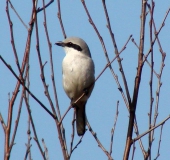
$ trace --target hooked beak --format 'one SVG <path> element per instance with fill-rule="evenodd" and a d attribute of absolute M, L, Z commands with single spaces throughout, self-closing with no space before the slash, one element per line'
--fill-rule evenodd
<path fill-rule="evenodd" d="M 59 41 L 54 44 L 62 47 L 66 46 L 65 45 L 65 43 L 61 42 L 63 41 Z"/>

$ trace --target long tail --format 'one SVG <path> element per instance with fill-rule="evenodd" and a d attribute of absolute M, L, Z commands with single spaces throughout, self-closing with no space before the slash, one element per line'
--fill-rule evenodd
<path fill-rule="evenodd" d="M 85 109 L 86 102 L 78 102 L 76 105 L 76 120 L 77 134 L 80 136 L 84 135 L 85 131 L 86 122 Z"/>

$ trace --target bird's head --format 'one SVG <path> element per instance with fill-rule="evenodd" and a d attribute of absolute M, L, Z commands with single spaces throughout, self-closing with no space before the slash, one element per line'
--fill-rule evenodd
<path fill-rule="evenodd" d="M 55 44 L 59 46 L 63 47 L 67 55 L 68 54 L 74 52 L 79 52 L 87 56 L 91 57 L 90 51 L 86 43 L 83 39 L 76 37 L 70 37 L 68 38 L 64 39 L 66 40 L 56 42 Z"/>

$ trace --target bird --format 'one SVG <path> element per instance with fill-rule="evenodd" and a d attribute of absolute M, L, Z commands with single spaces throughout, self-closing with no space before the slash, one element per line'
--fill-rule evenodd
<path fill-rule="evenodd" d="M 78 37 L 69 37 L 61 41 L 59 41 L 55 43 L 57 45 L 63 47 L 64 50 L 66 54 L 63 60 L 62 65 L 62 77 L 63 87 L 67 95 L 70 99 L 72 104 L 75 109 L 76 115 L 76 125 L 78 137 L 84 135 L 85 131 L 86 121 L 86 116 L 85 109 L 86 103 L 91 94 L 92 91 L 94 87 L 95 79 L 95 68 L 94 63 L 92 59 L 90 51 L 88 46 L 84 40 Z M 74 102 L 84 93 L 86 94 L 79 100 L 75 103 Z"/>

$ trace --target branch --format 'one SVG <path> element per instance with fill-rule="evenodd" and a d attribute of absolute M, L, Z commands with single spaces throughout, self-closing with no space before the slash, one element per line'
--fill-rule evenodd
<path fill-rule="evenodd" d="M 14 142 L 16 134 L 17 131 L 20 118 L 21 111 L 22 107 L 22 104 L 24 96 L 23 96 L 25 91 L 23 86 L 22 90 L 21 99 L 20 97 L 20 102 L 19 106 L 18 113 L 15 123 L 14 131 L 13 132 L 12 139 L 10 145 L 10 149 L 11 151 L 13 144 L 14 146 Z M 29 67 L 27 67 L 25 76 L 23 80 L 24 81 L 25 81 L 27 76 L 28 76 Z"/>
<path fill-rule="evenodd" d="M 5 134 L 6 126 L 6 125 L 4 121 L 1 113 L 0 114 L 0 121 L 3 128 Z"/>
<path fill-rule="evenodd" d="M 107 22 L 107 27 L 109 31 L 112 41 L 115 51 L 116 56 L 119 52 L 118 51 L 118 50 L 114 34 L 111 28 L 111 26 L 109 16 L 107 10 L 106 3 L 105 5 L 105 0 L 102 0 L 103 5 L 104 9 Z M 125 75 L 121 61 L 122 61 L 120 57 L 118 56 L 117 60 L 119 65 L 119 69 L 121 73 L 124 84 L 125 89 L 127 97 L 129 104 L 131 103 L 131 100 L 129 91 L 128 86 Z M 130 41 L 130 39 L 132 36 L 132 34 L 129 39 Z M 125 49 L 125 48 L 126 47 L 122 48 Z"/>
<path fill-rule="evenodd" d="M 45 143 L 44 139 L 42 139 L 42 142 L 44 147 L 46 160 L 50 160 L 49 159 L 48 149 Z"/>
<path fill-rule="evenodd" d="M 111 137 L 110 150 L 110 156 L 112 153 L 113 139 L 115 130 L 118 117 L 119 112 L 118 109 L 119 105 L 119 101 L 117 101 L 116 115 L 115 118 L 113 127 L 111 131 Z"/>
<path fill-rule="evenodd" d="M 146 58 L 146 62 L 149 66 L 151 69 L 151 65 L 149 61 L 148 61 L 145 55 L 143 55 L 145 59 Z M 139 50 L 139 47 L 136 43 L 133 37 L 132 40 L 132 41 Z M 159 78 L 159 76 L 154 69 L 153 67 L 153 71 L 157 78 Z"/>
<path fill-rule="evenodd" d="M 149 133 L 153 130 L 154 130 L 160 126 L 160 125 L 164 125 L 165 122 L 169 119 L 170 119 L 170 114 L 166 119 L 161 122 L 150 129 L 137 137 L 132 140 L 131 143 L 133 143 L 144 136 Z"/>
<path fill-rule="evenodd" d="M 73 151 L 73 144 L 75 132 L 75 118 L 76 112 L 74 108 L 73 118 L 72 123 L 72 131 L 71 138 L 70 147 L 70 151 L 69 158 L 70 158 Z"/>
<path fill-rule="evenodd" d="M 13 6 L 10 0 L 7 0 L 9 3 L 11 7 L 21 22 L 28 31 L 29 29 L 27 25 L 26 25 L 22 19 Z"/>
<path fill-rule="evenodd" d="M 38 7 L 37 11 L 35 12 L 39 13 L 40 12 L 49 6 L 55 1 L 53 0 L 49 1 L 45 6 L 44 4 L 42 8 Z"/>
<path fill-rule="evenodd" d="M 33 130 L 34 136 L 34 140 L 35 140 L 37 144 L 41 154 L 44 160 L 45 160 L 45 156 L 40 144 L 38 138 L 35 127 L 33 119 L 31 113 L 31 111 L 28 100 L 26 97 L 26 91 L 24 94 L 24 98 L 27 110 L 31 123 L 31 125 Z"/>
<path fill-rule="evenodd" d="M 166 19 L 169 14 L 170 10 L 170 9 L 169 7 L 168 11 L 167 11 L 162 23 L 158 31 L 156 32 L 155 33 L 155 37 L 153 41 L 152 42 L 153 46 L 160 32 L 165 25 L 165 23 Z M 150 48 L 147 53 L 145 57 L 144 56 L 143 64 L 145 62 L 151 51 L 151 48 Z"/>
<path fill-rule="evenodd" d="M 6 66 L 12 73 L 19 82 L 24 88 L 32 97 L 35 101 L 37 101 L 44 110 L 46 110 L 49 115 L 55 119 L 56 119 L 56 115 L 55 117 L 45 106 L 41 101 L 37 98 L 36 97 L 24 84 L 16 74 L 13 70 L 10 65 L 8 65 L 4 59 L 3 59 L 1 55 L 0 54 L 0 58 L 2 61 Z"/>
<path fill-rule="evenodd" d="M 106 150 L 101 143 L 97 137 L 97 135 L 92 129 L 87 119 L 87 125 L 89 129 L 89 130 L 98 144 L 98 145 L 103 151 L 109 159 L 109 160 L 113 160 L 113 159 L 109 153 L 107 150 L 106 152 Z"/>
<path fill-rule="evenodd" d="M 157 154 L 156 158 L 153 160 L 157 160 L 160 155 L 160 148 L 162 135 L 163 127 L 163 125 L 161 125 L 161 129 L 159 142 Z"/>
<path fill-rule="evenodd" d="M 59 13 L 57 13 L 60 24 L 64 38 L 66 38 L 67 37 L 65 31 L 64 27 L 61 16 L 60 2 L 60 0 L 57 0 L 58 12 Z"/>
<path fill-rule="evenodd" d="M 126 160 L 130 157 L 129 156 L 131 145 L 132 136 L 133 132 L 133 128 L 135 119 L 136 105 L 137 105 L 138 95 L 140 84 L 141 77 L 143 65 L 143 59 L 144 41 L 145 28 L 146 10 L 146 5 L 147 1 L 146 0 L 142 0 L 141 20 L 141 25 L 140 38 L 140 42 L 138 58 L 138 66 L 137 73 L 135 79 L 134 91 L 133 96 L 132 103 L 130 105 L 130 117 L 129 121 L 127 137 L 125 149 L 124 154 L 124 158 L 122 159 Z"/>
<path fill-rule="evenodd" d="M 150 28 L 149 27 L 150 31 L 150 42 L 151 54 L 151 58 L 150 62 L 151 60 L 150 64 L 151 62 L 150 78 L 150 83 L 149 81 L 150 89 L 150 110 L 148 116 L 149 114 L 149 130 L 152 126 L 151 121 L 152 121 L 152 117 L 153 103 L 154 100 L 153 95 L 153 70 L 154 64 L 153 55 L 153 51 L 152 36 L 153 36 L 152 34 L 153 30 L 152 32 L 153 18 L 153 16 L 155 4 L 154 4 L 152 0 L 152 8 L 150 10 L 150 20 L 149 24 Z M 152 142 L 152 136 L 150 131 L 148 139 L 148 147 L 147 156 L 150 157 L 151 160 L 151 154 L 152 156 L 151 152 Z M 149 7 L 150 9 L 150 4 Z"/>

